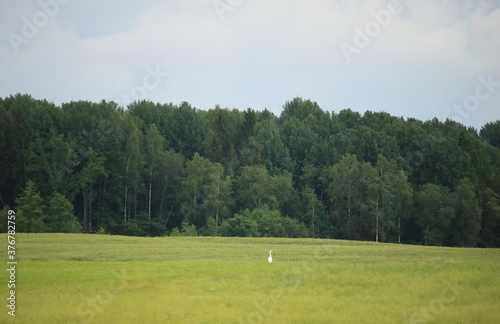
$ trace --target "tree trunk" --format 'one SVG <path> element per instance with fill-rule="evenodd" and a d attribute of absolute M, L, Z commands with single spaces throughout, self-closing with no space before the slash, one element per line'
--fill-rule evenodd
<path fill-rule="evenodd" d="M 128 195 L 128 185 L 127 185 L 129 174 L 129 170 L 131 157 L 130 155 L 127 161 L 125 176 L 125 180 L 124 197 L 124 221 L 127 221 L 127 213 Z"/>
<path fill-rule="evenodd" d="M 174 205 L 172 205 L 166 219 L 165 223 L 165 227 L 167 227 L 168 221 L 173 209 Z"/>
<path fill-rule="evenodd" d="M 148 219 L 151 219 L 151 205 L 152 189 L 152 181 L 149 182 L 149 186 L 148 203 Z"/>
<path fill-rule="evenodd" d="M 312 230 L 313 238 L 315 238 L 315 208 L 314 197 L 314 193 L 313 191 L 312 202 Z"/>
<path fill-rule="evenodd" d="M 216 225 L 220 224 L 219 223 L 219 202 L 218 200 L 220 192 L 220 172 L 217 179 L 217 195 L 216 212 Z"/>
<path fill-rule="evenodd" d="M 401 213 L 398 213 L 398 242 L 400 245 L 401 241 Z"/>
<path fill-rule="evenodd" d="M 97 229 L 98 231 L 102 224 L 102 215 L 104 215 L 105 203 L 106 198 L 107 180 L 108 178 L 105 174 L 104 178 L 102 190 L 102 194 L 99 194 L 99 199 L 98 203 L 99 203 L 98 207 L 97 224 Z"/>
<path fill-rule="evenodd" d="M 137 217 L 137 196 L 138 184 L 138 180 L 136 177 L 134 192 L 134 219 L 138 218 Z"/>
<path fill-rule="evenodd" d="M 375 235 L 375 242 L 378 242 L 379 240 L 379 198 L 377 195 L 376 206 L 376 218 Z"/>
<path fill-rule="evenodd" d="M 152 195 L 152 187 L 153 169 L 153 165 L 151 165 L 150 172 L 149 190 L 148 197 L 148 218 L 150 221 L 151 217 Z"/>
<path fill-rule="evenodd" d="M 123 220 L 126 221 L 127 221 L 127 200 L 128 192 L 128 188 L 129 187 L 125 186 L 124 193 L 124 216 Z"/>
<path fill-rule="evenodd" d="M 83 220 L 84 226 L 84 232 L 87 233 L 88 233 L 88 223 L 87 206 L 87 199 L 85 189 L 82 191 L 83 197 L 83 216 L 84 222 Z"/>
<path fill-rule="evenodd" d="M 86 185 L 82 191 L 83 198 L 84 218 L 84 232 L 86 233 L 90 233 L 92 226 L 92 186 L 88 184 L 88 188 Z"/>
<path fill-rule="evenodd" d="M 348 207 L 347 224 L 347 238 L 350 239 L 351 237 L 351 233 L 350 229 L 351 225 L 351 204 L 350 197 L 348 197 Z"/>
<path fill-rule="evenodd" d="M 163 218 L 163 208 L 165 199 L 167 184 L 168 186 L 168 175 L 169 174 L 165 175 L 165 179 L 164 184 L 162 189 L 160 205 L 159 214 L 160 219 L 162 216 Z"/>
<path fill-rule="evenodd" d="M 89 195 L 87 203 L 88 203 L 88 216 L 89 224 L 88 231 L 91 232 L 92 228 L 92 212 L 93 214 L 92 205 L 92 187 L 93 186 L 89 185 Z"/>

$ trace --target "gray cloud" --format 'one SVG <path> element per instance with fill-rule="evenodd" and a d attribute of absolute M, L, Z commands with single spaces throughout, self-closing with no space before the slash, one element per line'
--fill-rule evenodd
<path fill-rule="evenodd" d="M 0 96 L 27 92 L 38 98 L 45 98 L 58 104 L 72 100 L 115 100 L 143 83 L 148 67 L 160 66 L 169 76 L 146 94 L 146 99 L 162 102 L 188 101 L 198 108 L 206 109 L 218 104 L 224 107 L 269 109 L 278 114 L 286 101 L 298 96 L 318 101 L 322 109 L 338 111 L 344 109 L 386 111 L 394 115 L 424 119 L 448 117 L 477 128 L 489 121 L 500 119 L 500 88 L 495 88 L 491 95 L 466 115 L 456 113 L 455 105 L 461 103 L 474 93 L 480 78 L 490 75 L 500 82 L 500 62 L 497 58 L 500 48 L 500 5 L 498 1 L 441 1 L 429 0 L 400 2 L 401 11 L 379 22 L 391 2 L 378 0 L 359 1 L 219 0 L 224 4 L 223 19 L 213 0 L 166 1 L 150 0 L 126 4 L 116 1 L 42 0 L 19 3 L 9 2 L 0 13 L 0 75 Z M 351 56 L 350 64 L 341 50 L 341 43 L 354 44 L 356 29 L 373 34 L 367 45 Z M 23 30 L 26 19 L 31 22 L 37 14 L 39 28 L 32 38 L 23 37 Z M 12 47 L 12 33 L 25 38 L 28 42 Z M 42 8 L 54 3 L 58 6 L 52 17 Z M 44 11 L 49 20 L 42 25 Z"/>

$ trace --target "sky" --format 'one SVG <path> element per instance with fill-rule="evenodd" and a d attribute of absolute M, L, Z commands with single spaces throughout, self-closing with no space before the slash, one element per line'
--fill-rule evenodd
<path fill-rule="evenodd" d="M 0 0 L 0 98 L 24 92 L 37 99 L 45 99 L 58 105 L 69 101 L 87 100 L 96 102 L 113 100 L 124 106 L 135 100 L 150 100 L 154 102 L 179 104 L 185 100 L 196 108 L 206 110 L 215 107 L 262 110 L 266 108 L 279 116 L 284 104 L 296 97 L 316 101 L 323 110 L 336 113 L 349 108 L 362 114 L 366 111 L 383 111 L 399 117 L 427 120 L 437 118 L 442 121 L 449 118 L 479 130 L 485 123 L 500 120 L 500 0 L 248 0 L 143 0 L 139 1 L 97 0 L 34 0 L 16 1 Z"/>

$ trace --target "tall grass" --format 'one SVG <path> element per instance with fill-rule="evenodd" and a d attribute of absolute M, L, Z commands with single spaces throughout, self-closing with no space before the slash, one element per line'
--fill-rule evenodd
<path fill-rule="evenodd" d="M 99 235 L 31 234 L 17 234 L 17 303 L 16 320 L 26 323 L 178 323 L 433 323 L 494 323 L 500 321 L 500 250 L 439 248 L 345 241 L 302 239 L 185 237 L 141 238 Z M 7 297 L 7 270 L 0 273 L 1 294 Z M 0 322 L 11 320 L 6 306 L 0 317 Z M 273 264 L 267 264 L 268 249 L 273 249 Z M 0 240 L 6 242 L 6 235 L 0 235 Z"/>

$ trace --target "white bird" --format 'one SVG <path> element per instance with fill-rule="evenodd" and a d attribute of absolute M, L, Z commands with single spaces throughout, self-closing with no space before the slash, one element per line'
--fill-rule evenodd
<path fill-rule="evenodd" d="M 272 259 L 273 261 L 272 256 L 272 250 L 270 250 L 270 254 L 268 258 L 268 262 L 271 263 L 272 263 Z"/>

